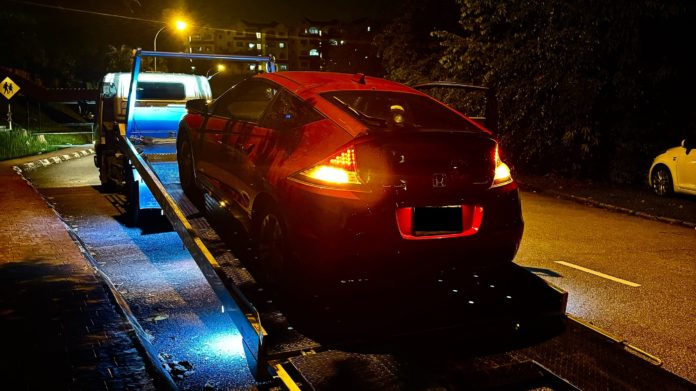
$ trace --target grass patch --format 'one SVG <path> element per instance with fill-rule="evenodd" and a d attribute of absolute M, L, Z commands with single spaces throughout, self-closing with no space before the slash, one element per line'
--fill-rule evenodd
<path fill-rule="evenodd" d="M 0 160 L 6 160 L 43 153 L 60 149 L 48 143 L 44 138 L 32 135 L 25 130 L 0 130 Z"/>
<path fill-rule="evenodd" d="M 70 135 L 60 134 L 44 134 L 44 138 L 46 142 L 50 145 L 80 145 L 89 144 L 93 143 L 92 136 L 91 134 L 74 134 Z"/>

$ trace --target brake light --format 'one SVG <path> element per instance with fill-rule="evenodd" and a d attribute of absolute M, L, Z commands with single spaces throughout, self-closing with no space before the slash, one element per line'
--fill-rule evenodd
<path fill-rule="evenodd" d="M 493 182 L 491 187 L 497 187 L 505 185 L 512 182 L 511 171 L 507 164 L 501 161 L 499 154 L 499 150 L 497 145 L 496 145 L 494 153 L 495 169 Z"/>
<path fill-rule="evenodd" d="M 310 168 L 299 172 L 291 178 L 305 183 L 328 186 L 335 186 L 340 188 L 351 187 L 358 185 L 363 185 L 357 173 L 357 163 L 355 149 L 352 145 L 341 150 L 325 160 Z"/>

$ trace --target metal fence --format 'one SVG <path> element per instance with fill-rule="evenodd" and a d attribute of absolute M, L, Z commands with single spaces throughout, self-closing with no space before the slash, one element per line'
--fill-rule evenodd
<path fill-rule="evenodd" d="M 52 129 L 54 130 L 44 128 L 39 132 L 32 132 L 32 134 L 36 136 L 55 135 L 89 135 L 90 142 L 94 143 L 96 124 L 91 122 L 87 122 L 83 123 L 61 123 L 59 129 Z M 74 131 L 66 131 L 66 128 L 75 129 Z"/>

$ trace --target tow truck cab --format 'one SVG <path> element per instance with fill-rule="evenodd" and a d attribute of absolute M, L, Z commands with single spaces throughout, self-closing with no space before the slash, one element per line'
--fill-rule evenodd
<path fill-rule="evenodd" d="M 132 112 L 131 125 L 127 126 L 131 73 L 107 73 L 102 80 L 98 105 L 98 122 L 94 162 L 99 169 L 100 181 L 104 189 L 122 190 L 126 194 L 128 203 L 127 208 L 129 223 L 136 224 L 140 209 L 159 209 L 158 205 L 134 168 L 117 140 L 118 136 L 128 139 L 139 145 L 139 149 L 156 149 L 149 151 L 161 157 L 169 157 L 175 159 L 176 153 L 175 143 L 179 121 L 186 112 L 186 101 L 194 99 L 204 99 L 208 101 L 212 99 L 211 89 L 206 76 L 176 73 L 146 72 L 138 74 L 134 101 L 131 107 Z"/>

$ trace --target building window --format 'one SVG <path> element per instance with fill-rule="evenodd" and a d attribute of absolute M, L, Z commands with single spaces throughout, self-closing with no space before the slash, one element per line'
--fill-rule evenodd
<path fill-rule="evenodd" d="M 253 49 L 254 48 L 256 44 L 254 42 L 250 42 L 249 41 L 248 46 L 249 49 Z"/>
<path fill-rule="evenodd" d="M 319 51 L 316 49 L 311 49 L 309 52 L 309 56 L 319 56 Z"/>
<path fill-rule="evenodd" d="M 257 39 L 261 39 L 261 32 L 256 32 L 256 37 Z"/>
<path fill-rule="evenodd" d="M 278 45 L 278 47 L 282 49 L 285 48 L 286 45 L 285 42 L 279 42 Z"/>
<path fill-rule="evenodd" d="M 256 49 L 259 50 L 261 50 L 261 44 L 259 43 L 256 44 Z"/>
<path fill-rule="evenodd" d="M 319 35 L 319 29 L 316 27 L 309 27 L 308 31 L 306 31 L 310 34 L 315 35 Z"/>
<path fill-rule="evenodd" d="M 280 70 L 283 71 L 287 70 L 288 68 L 287 64 L 280 64 L 279 67 Z"/>
<path fill-rule="evenodd" d="M 237 41 L 236 43 L 236 47 L 243 47 L 243 42 L 241 41 Z"/>

